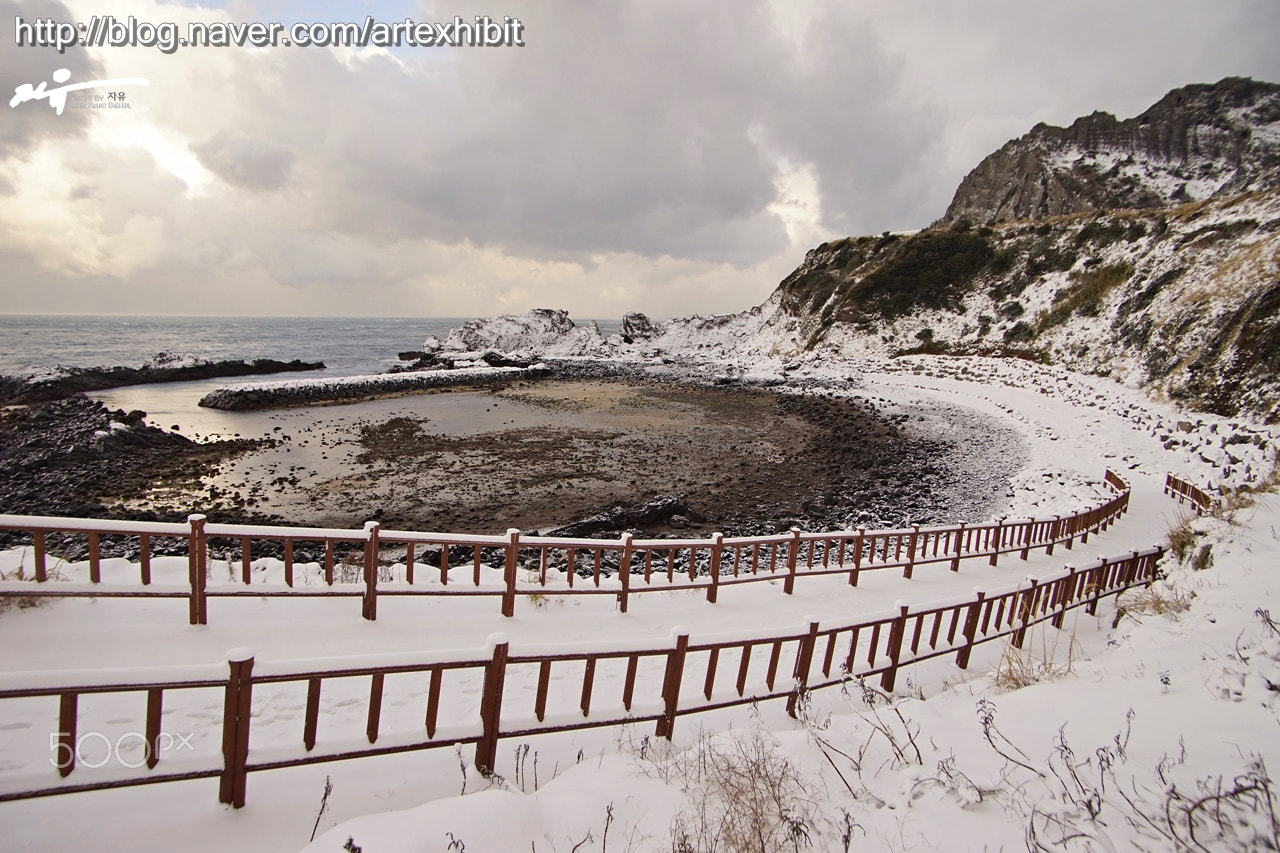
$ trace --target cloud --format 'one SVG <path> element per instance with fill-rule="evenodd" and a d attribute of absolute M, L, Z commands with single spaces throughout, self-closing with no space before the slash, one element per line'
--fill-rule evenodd
<path fill-rule="evenodd" d="M 0 20 L 7 31 L 12 26 L 13 32 L 6 32 L 4 49 L 0 49 L 0 92 L 4 93 L 5 104 L 0 109 L 6 109 L 16 87 L 26 84 L 34 86 L 51 81 L 52 73 L 61 68 L 68 69 L 74 82 L 101 78 L 102 67 L 83 48 L 73 47 L 60 54 L 49 48 L 17 46 L 16 19 L 21 18 L 30 23 L 36 19 L 73 20 L 73 16 L 64 4 L 45 0 L 34 2 L 16 2 L 12 0 L 0 0 Z M 25 155 L 43 139 L 83 135 L 88 128 L 90 117 L 82 111 L 67 110 L 59 117 L 46 100 L 25 103 L 22 109 L 11 109 L 0 124 L 0 159 Z"/>
<path fill-rule="evenodd" d="M 191 143 L 190 147 L 205 167 L 233 186 L 253 191 L 276 190 L 288 182 L 295 155 L 275 140 L 234 135 L 223 130 L 206 139 Z"/>
<path fill-rule="evenodd" d="M 736 310 L 760 302 L 815 243 L 837 236 L 922 226 L 941 215 L 959 179 L 989 151 L 1041 120 L 1064 123 L 1095 108 L 1133 115 L 1175 86 L 1237 73 L 1280 80 L 1280 61 L 1262 31 L 1280 26 L 1274 0 L 1241 0 L 1225 9 L 1172 0 L 1155 16 L 1148 4 L 1084 0 L 1071 7 L 996 0 L 931 5 L 805 0 L 619 0 L 605 4 L 546 0 L 520 9 L 526 48 L 400 48 L 372 51 L 284 48 L 181 48 L 169 55 L 150 48 L 0 50 L 0 73 L 8 86 L 45 80 L 55 67 L 72 67 L 75 79 L 143 76 L 153 85 L 129 92 L 131 110 L 96 114 L 23 103 L 0 127 L 0 262 L 10 271 L 0 289 L 8 310 L 55 310 L 68 303 L 86 311 L 473 315 L 550 305 L 601 318 L 637 309 L 660 315 Z M 274 21 L 293 14 L 331 21 L 351 12 L 305 4 L 231 3 L 232 11 L 149 0 L 115 0 L 98 12 L 153 21 Z M 19 16 L 73 20 L 60 4 L 0 0 L 0 24 Z M 475 15 L 474 3 L 422 3 L 412 15 L 431 22 Z"/>

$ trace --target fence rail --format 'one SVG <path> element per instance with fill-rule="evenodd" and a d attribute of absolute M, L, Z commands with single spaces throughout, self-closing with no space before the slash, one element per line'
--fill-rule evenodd
<path fill-rule="evenodd" d="M 956 665 L 966 669 L 974 646 L 1006 638 L 1020 649 L 1028 629 L 1045 621 L 1060 629 L 1067 611 L 1080 607 L 1093 614 L 1101 599 L 1152 581 L 1164 549 L 1159 546 L 1064 569 L 1003 589 L 916 607 L 902 602 L 892 610 L 851 621 L 806 619 L 796 630 L 773 633 L 744 632 L 694 637 L 678 628 L 668 640 L 512 648 L 505 635 L 492 635 L 484 649 L 257 663 L 247 648 L 229 651 L 227 665 L 0 675 L 0 700 L 58 696 L 58 730 L 53 747 L 57 774 L 10 788 L 0 773 L 0 801 L 186 779 L 219 777 L 219 801 L 243 807 L 249 772 L 368 756 L 475 743 L 475 765 L 484 772 L 494 768 L 499 739 L 647 721 L 656 722 L 656 735 L 670 739 L 677 717 L 745 703 L 784 698 L 793 717 L 803 692 L 879 675 L 881 688 L 892 692 L 900 667 L 954 653 Z M 75 767 L 80 695 L 92 693 L 146 694 L 144 760 L 113 773 Z M 209 688 L 222 691 L 221 762 L 160 764 L 165 693 Z M 281 684 L 306 690 L 300 730 L 294 745 L 250 744 L 255 687 Z M 364 738 L 321 741 L 319 729 L 323 685 L 343 677 L 370 679 Z M 386 678 L 406 674 L 428 680 L 421 726 L 411 731 L 383 732 L 381 722 Z M 552 668 L 582 673 L 558 680 L 559 693 L 571 692 L 572 711 L 547 714 Z M 450 707 L 471 706 L 464 721 L 441 726 L 439 717 L 448 672 Z M 625 664 L 625 672 L 613 674 L 614 697 L 602 701 L 596 681 L 601 666 Z M 530 684 L 536 669 L 536 690 L 503 692 L 508 680 L 523 673 Z M 457 684 L 466 674 L 483 684 L 479 691 Z M 636 699 L 641 668 L 651 677 Z M 534 702 L 514 707 L 531 692 Z"/>
<path fill-rule="evenodd" d="M 1208 493 L 1197 486 L 1170 473 L 1166 477 L 1164 488 L 1165 494 L 1178 499 L 1179 503 L 1189 502 L 1195 509 L 1198 514 L 1204 515 L 1212 512 L 1216 502 Z"/>
<path fill-rule="evenodd" d="M 615 540 L 527 536 L 514 529 L 501 536 L 383 530 L 377 522 L 367 522 L 361 530 L 214 524 L 201 515 L 190 515 L 186 525 L 0 515 L 0 528 L 30 534 L 35 580 L 0 581 L 0 597 L 40 596 L 145 597 L 186 597 L 190 624 L 207 624 L 209 598 L 244 596 L 359 596 L 364 619 L 376 620 L 378 599 L 384 595 L 475 595 L 500 597 L 503 616 L 513 616 L 518 596 L 604 594 L 617 596 L 620 610 L 626 613 L 631 595 L 676 589 L 704 589 L 707 602 L 716 603 L 721 587 L 781 579 L 785 594 L 792 594 L 797 577 L 847 575 L 849 585 L 856 586 L 861 572 L 898 569 L 909 579 L 918 566 L 944 563 L 958 572 L 961 560 L 986 557 L 994 567 L 1001 555 L 1017 553 L 1024 561 L 1033 548 L 1052 555 L 1057 544 L 1071 550 L 1076 540 L 1086 544 L 1091 533 L 1103 531 L 1127 510 L 1131 490 L 1117 474 L 1107 469 L 1104 480 L 1114 495 L 1098 506 L 1066 516 L 1004 520 L 972 525 L 822 532 L 791 531 L 771 536 L 636 540 L 629 534 Z M 87 537 L 89 583 L 54 582 L 49 570 L 47 539 L 51 534 Z M 103 536 L 137 538 L 139 585 L 102 583 L 101 541 Z M 187 560 L 186 584 L 152 584 L 153 539 L 166 539 L 184 542 Z M 314 563 L 324 586 L 299 585 L 295 551 L 300 542 L 323 547 L 323 559 Z M 254 544 L 261 556 L 269 549 L 283 558 L 283 583 L 254 582 Z M 211 554 L 224 553 L 229 571 L 238 558 L 239 583 L 209 584 Z M 383 552 L 396 552 L 398 562 L 386 566 Z"/>

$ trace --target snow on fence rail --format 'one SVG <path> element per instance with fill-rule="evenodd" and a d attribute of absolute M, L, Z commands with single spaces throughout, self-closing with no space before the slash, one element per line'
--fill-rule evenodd
<path fill-rule="evenodd" d="M 0 529 L 27 531 L 31 537 L 35 580 L 0 581 L 0 597 L 53 596 L 132 597 L 187 597 L 190 624 L 208 624 L 208 598 L 243 596 L 360 596 L 364 619 L 376 620 L 378 598 L 383 595 L 487 595 L 501 598 L 502 615 L 512 617 L 518 595 L 614 594 L 624 613 L 633 594 L 676 589 L 703 589 L 708 602 L 716 602 L 721 587 L 783 578 L 784 593 L 792 595 L 797 577 L 845 574 L 853 587 L 864 570 L 901 569 L 907 579 L 918 566 L 945 562 L 956 572 L 962 559 L 987 557 L 994 567 L 1000 555 L 1017 552 L 1024 561 L 1033 547 L 1051 555 L 1058 543 L 1070 550 L 1077 539 L 1086 544 L 1090 533 L 1104 530 L 1128 509 L 1130 489 L 1118 475 L 1107 469 L 1104 480 L 1115 494 L 1101 505 L 1066 516 L 887 530 L 857 530 L 815 533 L 793 528 L 789 533 L 767 536 L 636 540 L 629 534 L 615 540 L 527 536 L 514 529 L 501 536 L 382 530 L 377 522 L 367 522 L 362 530 L 211 524 L 201 515 L 190 515 L 187 525 L 0 515 Z M 87 535 L 89 583 L 50 582 L 46 539 L 51 535 Z M 141 585 L 102 583 L 101 537 L 137 536 Z M 186 585 L 152 586 L 152 539 L 185 539 Z M 254 583 L 254 543 L 260 556 L 270 550 L 283 559 L 283 583 Z M 240 582 L 209 585 L 211 554 L 229 542 L 226 560 L 229 574 L 238 548 Z M 316 562 L 316 577 L 299 580 L 294 549 L 299 542 L 323 545 L 323 568 Z M 403 552 L 402 562 L 384 566 L 382 551 Z M 465 569 L 470 568 L 470 586 L 463 582 Z M 346 550 L 339 567 L 338 550 Z"/>
<path fill-rule="evenodd" d="M 1191 503 L 1198 513 L 1202 515 L 1212 512 L 1215 501 L 1209 494 L 1197 486 L 1170 473 L 1166 477 L 1164 488 L 1165 494 L 1178 499 L 1180 504 L 1186 501 Z"/>
<path fill-rule="evenodd" d="M 193 778 L 219 777 L 219 801 L 243 807 L 249 772 L 359 757 L 475 743 L 475 765 L 485 773 L 495 767 L 498 739 L 648 721 L 656 722 L 656 735 L 669 739 L 678 716 L 785 696 L 792 717 L 805 691 L 879 675 L 882 689 L 892 691 L 899 668 L 950 653 L 966 669 L 974 646 L 1005 638 L 1021 649 L 1028 628 L 1046 621 L 1061 630 L 1066 612 L 1082 606 L 1094 614 L 1100 599 L 1152 581 L 1164 548 L 1156 547 L 1060 570 L 1006 589 L 925 605 L 899 604 L 895 609 L 850 621 L 809 619 L 793 632 L 696 636 L 677 628 L 668 640 L 511 647 L 504 635 L 492 635 L 486 648 L 403 654 L 257 663 L 247 648 L 228 652 L 228 667 L 163 667 L 67 673 L 52 672 L 0 675 L 0 700 L 55 696 L 59 698 L 58 730 L 51 738 L 56 770 L 20 780 L 0 772 L 0 801 Z M 90 693 L 146 693 L 144 760 L 104 770 L 101 765 L 77 768 L 78 697 Z M 221 759 L 161 763 L 162 703 L 167 691 L 214 689 L 222 692 Z M 305 710 L 293 744 L 251 743 L 255 688 L 286 684 L 299 695 L 305 687 Z M 351 678 L 370 679 L 364 737 L 319 738 L 323 685 Z M 381 723 L 386 679 L 407 677 L 426 681 L 424 718 L 412 727 L 385 732 Z M 450 709 L 465 706 L 465 716 L 442 725 L 438 715 L 447 689 Z M 556 710 L 548 714 L 552 668 L 572 670 L 557 680 Z M 614 698 L 603 702 L 597 683 L 610 687 Z"/>

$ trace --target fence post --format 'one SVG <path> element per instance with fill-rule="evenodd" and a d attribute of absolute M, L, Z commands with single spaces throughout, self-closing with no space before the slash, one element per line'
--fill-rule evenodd
<path fill-rule="evenodd" d="M 980 588 L 974 588 L 975 599 L 969 606 L 969 611 L 966 617 L 964 631 L 965 645 L 958 651 L 956 662 L 957 666 L 962 669 L 967 669 L 972 648 L 975 643 L 976 632 L 982 608 L 985 598 L 985 592 Z"/>
<path fill-rule="evenodd" d="M 220 780 L 220 802 L 238 808 L 244 807 L 245 801 L 252 684 L 251 676 L 254 659 L 252 650 L 241 647 L 228 651 L 229 675 L 225 693 L 223 724 L 223 750 L 224 767 Z"/>
<path fill-rule="evenodd" d="M 802 696 L 807 689 L 807 681 L 819 629 L 819 622 L 815 617 L 809 616 L 804 619 L 809 622 L 809 630 L 807 635 L 801 639 L 793 673 L 794 687 L 787 701 L 787 714 L 794 719 L 797 715 L 797 707 Z"/>
<path fill-rule="evenodd" d="M 908 579 L 912 578 L 912 573 L 916 557 L 919 529 L 919 524 L 911 524 L 912 532 L 909 541 L 908 563 L 904 570 L 903 578 Z"/>
<path fill-rule="evenodd" d="M 207 624 L 205 591 L 206 587 L 206 543 L 205 530 L 206 516 L 199 514 L 189 514 L 188 519 L 190 526 L 188 549 L 190 593 L 189 616 L 189 625 Z"/>
<path fill-rule="evenodd" d="M 376 621 L 379 538 L 380 524 L 376 521 L 369 521 L 364 524 L 367 538 L 364 548 L 364 569 L 365 591 L 363 606 L 363 617 L 367 620 Z"/>
<path fill-rule="evenodd" d="M 1055 515 L 1054 520 L 1050 528 L 1049 540 L 1045 552 L 1047 556 L 1052 556 L 1054 551 L 1055 543 L 1060 531 L 1061 519 L 1061 515 Z"/>
<path fill-rule="evenodd" d="M 1150 555 L 1144 567 L 1145 571 L 1146 586 L 1150 587 L 1156 578 L 1155 570 L 1157 562 L 1162 558 L 1165 553 L 1165 549 L 1159 542 L 1152 545 L 1156 549 L 1156 553 Z"/>
<path fill-rule="evenodd" d="M 619 579 L 621 586 L 621 591 L 619 597 L 620 612 L 626 613 L 628 608 L 630 580 L 630 570 L 633 546 L 633 536 L 629 532 L 622 535 L 622 549 L 619 566 Z"/>
<path fill-rule="evenodd" d="M 493 656 L 491 662 L 486 666 L 480 711 L 483 728 L 482 738 L 476 745 L 475 766 L 482 774 L 487 776 L 493 773 L 496 762 L 496 752 L 499 733 L 502 698 L 509 647 L 508 637 L 504 634 L 494 634 L 489 636 L 489 644 L 493 646 Z"/>
<path fill-rule="evenodd" d="M 1091 586 L 1087 584 L 1083 596 L 1089 599 L 1085 606 L 1086 613 L 1091 616 L 1096 615 L 1097 607 L 1110 565 L 1104 555 L 1098 555 L 1099 566 L 1091 571 L 1094 580 Z"/>
<path fill-rule="evenodd" d="M 997 519 L 995 531 L 995 543 L 992 554 L 990 555 L 989 566 L 996 566 L 999 553 L 1003 538 L 1003 524 L 1004 518 Z"/>
<path fill-rule="evenodd" d="M 854 549 L 854 569 L 850 571 L 849 578 L 849 585 L 856 587 L 858 582 L 858 574 L 860 570 L 861 563 L 864 544 L 865 528 L 858 528 Z"/>
<path fill-rule="evenodd" d="M 664 705 L 664 714 L 657 720 L 655 736 L 670 740 L 678 710 L 678 701 L 686 654 L 689 642 L 688 631 L 682 627 L 674 627 L 673 632 L 676 638 L 676 647 L 669 653 L 663 681 L 662 694 Z"/>
<path fill-rule="evenodd" d="M 44 531 L 37 529 L 32 531 L 33 541 L 33 555 L 36 581 L 42 583 L 47 581 L 47 572 Z"/>
<path fill-rule="evenodd" d="M 1121 581 L 1121 585 L 1126 589 L 1134 583 L 1140 568 L 1139 555 L 1139 551 L 1133 550 L 1127 562 Z"/>
<path fill-rule="evenodd" d="M 1022 623 L 1021 627 L 1015 629 L 1011 638 L 1011 643 L 1014 648 L 1022 649 L 1025 638 L 1027 623 L 1033 611 L 1038 585 L 1038 579 L 1027 575 L 1027 580 L 1030 584 L 1030 588 L 1020 596 L 1020 604 L 1018 617 Z"/>
<path fill-rule="evenodd" d="M 899 601 L 897 605 L 900 611 L 899 616 L 895 618 L 892 624 L 888 641 L 888 651 L 891 663 L 890 667 L 882 674 L 881 687 L 885 692 L 891 693 L 894 687 L 902 643 L 904 638 L 908 607 L 906 603 Z"/>
<path fill-rule="evenodd" d="M 57 757 L 59 777 L 65 778 L 74 770 L 77 748 L 79 741 L 77 734 L 77 711 L 78 697 L 77 693 L 61 693 L 60 698 L 58 743 Z"/>
<path fill-rule="evenodd" d="M 1055 612 L 1051 622 L 1054 628 L 1061 630 L 1063 626 L 1066 612 L 1074 598 L 1076 582 L 1075 574 L 1076 570 L 1074 566 L 1067 564 L 1068 577 L 1059 579 L 1057 583 L 1058 588 L 1054 602 Z"/>
<path fill-rule="evenodd" d="M 955 554 L 952 560 L 950 568 L 951 572 L 958 572 L 961 557 L 963 553 L 963 544 L 965 535 L 966 523 L 961 521 L 956 529 L 955 548 Z"/>
<path fill-rule="evenodd" d="M 518 560 L 519 530 L 514 528 L 507 529 L 508 542 L 506 548 L 506 558 L 504 570 L 505 589 L 502 600 L 502 615 L 513 618 L 516 592 L 516 579 Z"/>
<path fill-rule="evenodd" d="M 723 545 L 723 534 L 717 531 L 713 536 L 713 544 L 711 549 L 710 570 L 710 584 L 707 591 L 707 603 L 716 603 L 718 591 L 721 557 L 721 552 Z"/>
<path fill-rule="evenodd" d="M 784 593 L 789 595 L 793 594 L 801 532 L 798 527 L 792 527 L 791 530 L 792 539 L 789 545 L 788 562 L 788 575 L 784 583 Z"/>

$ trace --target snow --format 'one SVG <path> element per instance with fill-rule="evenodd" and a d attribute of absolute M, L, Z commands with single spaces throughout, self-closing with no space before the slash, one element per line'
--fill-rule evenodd
<path fill-rule="evenodd" d="M 143 532 L 155 535 L 170 536 L 186 536 L 190 534 L 190 527 L 186 525 L 160 522 L 118 521 L 103 519 L 82 519 L 75 529 L 105 533 L 126 531 Z M 60 517 L 30 516 L 17 516 L 6 514 L 0 514 L 0 527 L 16 527 L 20 529 L 45 528 L 66 529 L 65 519 Z"/>
<path fill-rule="evenodd" d="M 221 392 L 270 391 L 292 391 L 313 388 L 338 388 L 351 386 L 384 385 L 399 386 L 419 379 L 425 384 L 438 375 L 434 370 L 421 373 L 390 373 L 318 378 L 300 378 L 259 382 L 235 383 L 217 388 Z M 485 365 L 454 369 L 447 373 L 450 378 L 459 381 L 472 378 L 481 378 L 498 375 L 519 375 L 526 372 L 526 368 L 506 367 L 492 367 Z"/>
<path fill-rule="evenodd" d="M 1211 549 L 1201 571 L 1167 557 L 1156 601 L 1128 592 L 1122 619 L 1109 599 L 1092 615 L 1072 610 L 1062 632 L 1047 626 L 1030 631 L 1022 652 L 995 642 L 977 647 L 968 671 L 944 656 L 900 672 L 892 706 L 857 681 L 812 693 L 796 722 L 778 699 L 679 718 L 671 745 L 653 736 L 651 724 L 512 738 L 499 743 L 497 777 L 483 780 L 471 766 L 473 748 L 447 745 L 476 731 L 480 671 L 447 671 L 436 749 L 250 773 L 245 809 L 217 805 L 217 781 L 206 779 L 0 803 L 0 834 L 18 850 L 124 849 L 365 851 L 673 850 L 673 833 L 729 831 L 719 817 L 749 815 L 752 799 L 731 803 L 707 767 L 766 783 L 783 798 L 788 819 L 768 831 L 792 834 L 803 850 L 879 849 L 1024 850 L 1029 828 L 1048 846 L 1072 831 L 1080 834 L 1071 850 L 1173 849 L 1163 807 L 1185 816 L 1189 798 L 1280 768 L 1276 685 L 1280 683 L 1280 634 L 1257 611 L 1277 612 L 1280 499 L 1263 492 L 1233 519 L 1200 518 L 1193 552 Z M 766 311 L 660 325 L 656 337 L 617 348 L 616 357 L 661 369 L 650 354 L 666 348 L 709 372 L 756 376 L 792 393 L 815 381 L 896 405 L 927 403 L 975 409 L 1015 428 L 1029 446 L 1027 465 L 1009 484 L 1003 515 L 1047 517 L 1095 504 L 1109 494 L 1100 477 L 1109 466 L 1133 485 L 1130 511 L 1107 531 L 1050 556 L 968 561 L 954 574 L 943 563 L 918 567 L 911 581 L 894 572 L 870 572 L 851 589 L 842 575 L 803 579 L 787 597 L 778 579 L 722 589 L 714 606 L 700 592 L 656 591 L 632 598 L 628 614 L 618 613 L 612 595 L 519 597 L 514 618 L 503 619 L 493 598 L 382 596 L 377 621 L 368 623 L 349 599 L 215 598 L 205 627 L 186 625 L 186 601 L 69 598 L 0 614 L 0 639 L 11 651 L 0 686 L 106 679 L 105 668 L 164 669 L 166 680 L 226 672 L 227 649 L 252 648 L 255 674 L 359 668 L 378 662 L 480 661 L 489 656 L 495 631 L 508 635 L 511 655 L 593 648 L 621 653 L 669 646 L 676 630 L 687 630 L 694 644 L 844 624 L 907 603 L 912 612 L 983 589 L 994 590 L 1159 543 L 1187 514 L 1161 490 L 1168 470 L 1202 487 L 1257 485 L 1271 472 L 1275 437 L 1265 426 L 1178 411 L 1112 381 L 1025 362 L 916 356 L 892 361 L 786 350 L 782 320 Z M 0 699 L 0 779 L 56 782 L 46 732 L 57 731 L 57 699 Z M 165 756 L 157 768 L 220 766 L 221 690 L 196 688 L 165 693 L 165 730 L 192 735 L 192 753 Z M 256 685 L 250 760 L 299 755 L 305 685 Z M 325 680 L 317 751 L 366 747 L 367 676 Z M 422 673 L 387 675 L 379 745 L 420 741 L 426 689 Z M 80 732 L 100 731 L 114 742 L 146 719 L 142 696 L 81 696 Z M 1226 800 L 1225 823 L 1201 826 L 1197 836 L 1210 849 L 1263 849 L 1268 813 L 1234 808 L 1243 795 Z M 581 662 L 554 665 L 546 719 L 580 720 Z M 538 667 L 519 663 L 509 674 L 503 720 L 528 717 Z M 599 661 L 591 716 L 616 718 L 623 661 Z M 633 714 L 654 714 L 663 658 L 645 656 L 638 674 Z M 186 558 L 155 557 L 156 581 L 185 580 Z M 136 580 L 137 566 L 104 559 L 104 581 Z M 0 573 L 12 573 L 30 551 L 0 554 Z M 254 575 L 279 581 L 279 563 L 254 560 Z M 314 563 L 295 566 L 299 585 L 318 582 Z M 82 583 L 86 569 L 60 564 L 59 576 Z M 733 678 L 737 654 L 728 655 L 716 680 Z M 703 679 L 686 674 L 684 691 L 701 693 Z M 1009 676 L 1020 674 L 1029 686 L 1007 690 Z M 752 659 L 750 692 L 764 674 Z M 221 582 L 223 561 L 213 560 L 211 580 Z M 326 778 L 333 790 L 319 816 Z M 86 766 L 67 779 L 91 778 Z"/>

